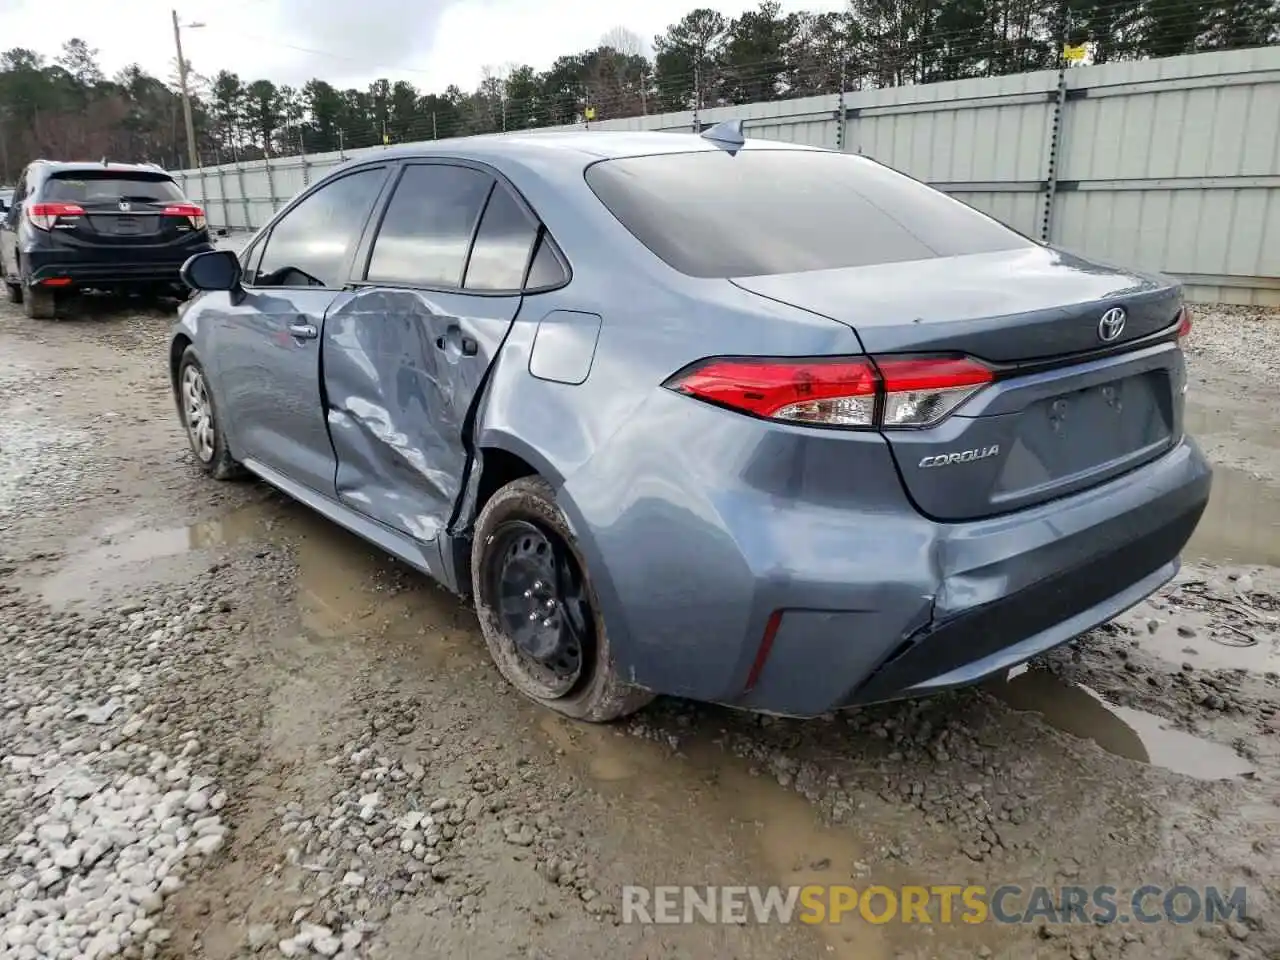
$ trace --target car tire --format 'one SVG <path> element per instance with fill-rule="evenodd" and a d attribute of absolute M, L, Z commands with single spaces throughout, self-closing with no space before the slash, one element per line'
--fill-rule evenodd
<path fill-rule="evenodd" d="M 21 304 L 23 301 L 23 290 L 20 284 L 8 281 L 5 281 L 6 292 L 8 301 L 14 304 Z"/>
<path fill-rule="evenodd" d="M 53 291 L 33 288 L 29 286 L 24 286 L 21 291 L 21 301 L 24 309 L 24 313 L 29 319 L 56 320 L 56 301 Z"/>
<path fill-rule="evenodd" d="M 244 475 L 243 468 L 231 455 L 208 380 L 193 347 L 188 345 L 180 361 L 176 389 L 176 398 L 183 426 L 196 461 L 202 470 L 216 480 L 232 480 Z"/>
<path fill-rule="evenodd" d="M 540 477 L 524 477 L 504 486 L 487 502 L 476 522 L 471 568 L 473 594 L 482 632 L 491 655 L 501 674 L 527 697 L 568 717 L 591 722 L 608 722 L 635 712 L 651 701 L 655 694 L 623 682 L 615 666 L 598 599 L 577 542 L 557 504 L 553 488 Z M 524 624 L 525 613 L 509 608 L 516 601 L 530 604 L 532 625 Z M 526 634 L 522 645 L 515 634 L 526 626 L 535 632 L 540 622 L 542 630 L 533 641 Z M 547 563 L 545 579 L 536 572 L 544 559 Z M 530 648 L 542 642 L 537 655 Z"/>

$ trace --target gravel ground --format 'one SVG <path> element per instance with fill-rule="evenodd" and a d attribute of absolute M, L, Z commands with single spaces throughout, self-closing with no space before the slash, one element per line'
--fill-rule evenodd
<path fill-rule="evenodd" d="M 1076 958 L 1148 960 L 1279 958 L 1280 728 L 1280 440 L 1276 427 L 1280 317 L 1252 310 L 1200 308 L 1189 349 L 1193 379 L 1188 420 L 1218 466 L 1214 498 L 1176 582 L 1157 596 L 1008 681 L 969 691 L 795 723 L 666 699 L 615 728 L 575 726 L 537 709 L 509 690 L 486 659 L 472 611 L 405 568 L 256 483 L 211 484 L 191 467 L 163 377 L 168 311 L 95 300 L 75 306 L 60 324 L 36 323 L 0 306 L 0 872 L 0 960 L 85 957 L 694 958 Z M 872 884 L 1220 885 L 1248 887 L 1247 918 L 1223 923 L 1019 925 L 633 925 L 620 922 L 623 884 Z"/>

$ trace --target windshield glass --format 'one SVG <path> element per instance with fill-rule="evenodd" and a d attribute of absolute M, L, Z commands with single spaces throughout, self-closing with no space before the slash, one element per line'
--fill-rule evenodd
<path fill-rule="evenodd" d="M 46 185 L 44 199 L 50 202 L 89 204 L 104 202 L 115 203 L 122 199 L 138 202 L 166 203 L 183 200 L 183 196 L 173 179 L 157 175 L 108 173 L 98 174 L 87 171 L 53 175 Z"/>
<path fill-rule="evenodd" d="M 831 152 L 746 147 L 735 156 L 721 150 L 624 158 L 594 163 L 586 172 L 586 181 L 602 202 L 644 245 L 674 268 L 690 276 L 723 278 L 783 274 L 1032 247 L 1032 242 L 987 216 L 919 182 L 862 157 Z"/>

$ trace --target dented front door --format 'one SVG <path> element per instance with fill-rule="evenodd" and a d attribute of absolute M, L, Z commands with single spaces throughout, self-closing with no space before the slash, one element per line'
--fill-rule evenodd
<path fill-rule="evenodd" d="M 461 488 L 468 455 L 463 442 L 464 420 L 486 372 L 519 308 L 521 296 L 483 296 L 404 289 L 369 287 L 340 296 L 331 307 L 324 323 L 323 365 L 329 429 L 337 459 L 336 495 L 351 508 L 422 541 L 432 541 L 446 528 Z"/>

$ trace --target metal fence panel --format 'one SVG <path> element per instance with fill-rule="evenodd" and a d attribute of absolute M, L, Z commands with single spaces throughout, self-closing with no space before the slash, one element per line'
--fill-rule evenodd
<path fill-rule="evenodd" d="M 1270 47 L 1051 71 L 822 96 L 594 122 L 589 129 L 689 132 L 729 118 L 742 118 L 748 136 L 863 153 L 937 187 L 1026 234 L 1120 264 L 1167 272 L 1183 279 L 1190 299 L 1280 305 L 1280 48 Z M 212 223 L 239 229 L 259 227 L 294 195 L 341 163 L 384 149 L 371 148 L 216 166 L 180 173 L 187 194 L 203 203 Z"/>

